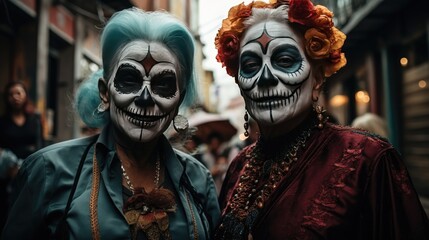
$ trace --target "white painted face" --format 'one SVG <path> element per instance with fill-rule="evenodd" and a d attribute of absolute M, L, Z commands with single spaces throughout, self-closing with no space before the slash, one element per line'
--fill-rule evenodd
<path fill-rule="evenodd" d="M 271 126 L 280 126 L 289 121 L 306 113 L 312 104 L 312 84 L 313 78 L 310 64 L 305 55 L 304 50 L 303 40 L 287 23 L 281 23 L 271 20 L 252 25 L 245 34 L 241 42 L 240 60 L 238 78 L 238 83 L 249 113 L 260 125 Z"/>
<path fill-rule="evenodd" d="M 178 74 L 179 64 L 177 58 L 163 44 L 155 42 L 133 41 L 125 46 L 122 52 L 119 53 L 118 62 L 111 78 L 108 82 L 108 89 L 110 96 L 110 114 L 112 121 L 116 127 L 123 135 L 128 136 L 131 140 L 141 142 L 147 142 L 152 140 L 162 134 L 169 125 L 176 114 L 180 103 L 179 78 Z"/>

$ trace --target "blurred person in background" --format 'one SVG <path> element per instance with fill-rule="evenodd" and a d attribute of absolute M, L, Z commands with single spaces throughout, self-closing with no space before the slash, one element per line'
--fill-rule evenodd
<path fill-rule="evenodd" d="M 215 233 L 215 239 L 354 239 L 358 240 L 379 239 L 429 239 L 429 227 L 427 218 L 403 161 L 392 145 L 383 139 L 352 128 L 335 125 L 327 121 L 324 109 L 319 104 L 319 96 L 325 81 L 347 63 L 342 49 L 346 36 L 334 26 L 332 11 L 321 5 L 314 6 L 310 0 L 272 0 L 268 2 L 256 1 L 246 4 L 242 3 L 231 8 L 216 37 L 215 44 L 218 50 L 217 60 L 225 66 L 228 74 L 234 77 L 244 99 L 247 111 L 258 124 L 260 135 L 257 141 L 240 152 L 230 165 L 219 197 L 223 216 Z"/>
<path fill-rule="evenodd" d="M 5 113 L 0 118 L 0 147 L 9 149 L 11 151 L 19 158 L 24 159 L 31 154 L 43 146 L 43 132 L 41 119 L 39 114 L 36 113 L 33 104 L 30 102 L 27 89 L 23 82 L 17 81 L 11 81 L 6 86 L 4 93 Z"/>
<path fill-rule="evenodd" d="M 3 227 L 6 219 L 9 208 L 9 196 L 11 189 L 10 182 L 14 177 L 22 160 L 43 146 L 43 133 L 40 115 L 36 113 L 33 105 L 30 101 L 27 88 L 23 82 L 19 81 L 9 81 L 4 90 L 4 98 L 5 112 L 0 118 L 0 149 L 3 149 L 0 160 L 5 162 L 0 164 L 7 169 L 8 174 L 0 176 L 0 232 Z"/>
<path fill-rule="evenodd" d="M 373 113 L 364 113 L 363 115 L 359 116 L 353 120 L 351 126 L 355 128 L 368 131 L 371 133 L 379 135 L 379 136 L 387 139 L 388 137 L 388 133 L 386 123 L 384 119 L 377 115 Z"/>
<path fill-rule="evenodd" d="M 225 143 L 221 134 L 217 132 L 211 132 L 207 137 L 206 141 L 205 146 L 201 151 L 202 151 L 201 157 L 203 161 L 212 174 L 216 187 L 219 194 L 222 183 L 224 175 L 227 169 L 227 161 L 226 157 L 223 152 Z"/>
<path fill-rule="evenodd" d="M 217 158 L 222 154 L 223 146 L 224 142 L 222 137 L 220 133 L 215 132 L 211 132 L 207 137 L 205 143 L 203 143 L 205 148 L 203 150 L 202 155 L 202 159 L 205 164 L 209 170 L 210 169 L 213 168 L 216 163 Z"/>
<path fill-rule="evenodd" d="M 115 13 L 103 29 L 101 43 L 103 69 L 95 74 L 80 87 L 76 97 L 76 107 L 83 121 L 90 127 L 100 127 L 101 133 L 94 136 L 67 141 L 52 145 L 37 152 L 24 162 L 16 178 L 17 186 L 13 205 L 1 239 L 157 239 L 209 239 L 220 214 L 213 180 L 207 169 L 190 155 L 174 150 L 163 134 L 172 121 L 178 131 L 186 131 L 186 121 L 178 115 L 179 107 L 187 107 L 193 102 L 195 94 L 194 59 L 194 43 L 192 35 L 184 24 L 166 12 L 147 12 L 134 8 Z"/>
<path fill-rule="evenodd" d="M 178 133 L 170 134 L 168 136 L 168 140 L 172 146 L 175 149 L 191 155 L 201 163 L 207 168 L 207 167 L 206 163 L 202 160 L 202 157 L 203 151 L 201 151 L 202 144 L 202 140 L 195 136 L 193 132 L 196 130 L 188 130 L 188 134 L 184 135 Z"/>

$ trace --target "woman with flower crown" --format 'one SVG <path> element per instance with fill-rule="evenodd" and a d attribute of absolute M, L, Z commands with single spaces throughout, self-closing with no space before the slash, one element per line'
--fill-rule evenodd
<path fill-rule="evenodd" d="M 80 87 L 76 99 L 76 107 L 85 123 L 92 127 L 101 127 L 101 133 L 95 136 L 58 143 L 41 150 L 29 157 L 22 166 L 17 178 L 16 197 L 1 239 L 142 239 L 146 240 L 193 239 L 209 239 L 219 218 L 219 206 L 214 182 L 208 170 L 199 162 L 189 155 L 174 149 L 163 134 L 173 120 L 175 129 L 186 134 L 187 121 L 178 115 L 179 107 L 190 106 L 195 96 L 194 55 L 194 43 L 192 35 L 184 24 L 166 12 L 146 12 L 135 8 L 123 10 L 113 15 L 104 28 L 101 37 L 103 70 L 96 73 Z"/>
<path fill-rule="evenodd" d="M 334 26 L 332 13 L 326 7 L 313 5 L 309 0 L 271 0 L 270 3 L 256 1 L 246 5 L 242 3 L 231 8 L 214 41 L 218 50 L 217 60 L 223 64 L 228 74 L 234 77 L 244 99 L 246 107 L 245 121 L 249 119 L 248 113 L 258 124 L 261 133 L 257 142 L 242 150 L 230 165 L 219 197 L 223 216 L 215 232 L 215 239 L 398 239 L 429 239 L 429 229 L 428 220 L 398 152 L 387 142 L 365 131 L 330 124 L 324 115 L 324 110 L 318 103 L 319 95 L 326 79 L 346 64 L 346 59 L 342 49 L 346 36 Z"/>

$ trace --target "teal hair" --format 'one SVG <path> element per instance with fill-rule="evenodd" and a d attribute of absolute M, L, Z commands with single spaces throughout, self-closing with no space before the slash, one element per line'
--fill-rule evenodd
<path fill-rule="evenodd" d="M 82 83 L 77 91 L 75 101 L 76 108 L 82 120 L 87 126 L 96 128 L 104 126 L 109 120 L 109 111 L 101 112 L 97 110 L 98 107 L 101 102 L 98 89 L 98 81 L 103 75 L 103 70 L 99 70 L 94 73 L 86 80 Z"/>
<path fill-rule="evenodd" d="M 104 112 L 101 116 L 94 117 L 94 113 L 100 103 L 98 88 L 97 84 L 99 77 L 103 76 L 105 80 L 110 79 L 114 68 L 118 62 L 118 54 L 126 44 L 136 40 L 141 40 L 159 42 L 167 46 L 177 58 L 180 64 L 179 79 L 182 91 L 185 95 L 181 104 L 181 108 L 186 108 L 193 104 L 196 96 L 196 86 L 194 70 L 194 55 L 195 47 L 193 37 L 187 27 L 180 21 L 168 13 L 159 11 L 153 12 L 148 12 L 135 8 L 131 8 L 115 13 L 104 28 L 101 37 L 101 43 L 102 59 L 104 72 L 100 71 L 95 74 L 79 89 L 76 102 L 79 113 L 83 120 L 88 126 L 99 127 L 109 122 L 108 111 Z M 82 107 L 80 103 L 86 104 Z M 87 100 L 78 98 L 88 98 Z M 93 89 L 89 87 L 97 87 Z M 96 99 L 92 97 L 96 95 Z M 90 108 L 96 106 L 91 110 Z"/>

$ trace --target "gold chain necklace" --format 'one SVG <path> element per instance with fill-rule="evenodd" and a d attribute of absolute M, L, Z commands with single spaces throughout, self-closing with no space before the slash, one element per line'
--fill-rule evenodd
<path fill-rule="evenodd" d="M 240 239 L 247 236 L 260 212 L 265 206 L 266 201 L 278 186 L 278 185 L 288 173 L 291 167 L 298 159 L 300 150 L 305 147 L 307 139 L 309 138 L 314 127 L 313 124 L 311 127 L 303 130 L 301 132 L 288 146 L 272 146 L 272 142 L 265 143 L 260 139 L 252 146 L 246 150 L 245 154 L 246 162 L 232 195 L 227 204 L 226 214 L 222 218 L 221 222 L 215 234 L 214 239 Z M 251 234 L 248 235 L 250 240 Z"/>
<path fill-rule="evenodd" d="M 121 165 L 122 173 L 123 177 L 124 177 L 128 187 L 131 191 L 133 195 L 135 193 L 135 189 L 134 186 L 131 181 L 124 167 L 121 160 Z M 155 177 L 154 180 L 155 188 L 157 188 L 159 184 L 160 178 L 160 159 L 158 156 L 156 163 Z"/>
<path fill-rule="evenodd" d="M 122 174 L 128 187 L 132 191 L 132 196 L 128 198 L 124 205 L 123 209 L 125 218 L 130 227 L 131 239 L 138 239 L 139 232 L 143 232 L 148 240 L 160 240 L 158 239 L 172 240 L 169 228 L 169 218 L 168 213 L 176 211 L 176 207 L 175 196 L 173 192 L 165 188 L 159 187 L 160 177 L 160 157 L 157 157 L 156 161 L 154 182 L 155 186 L 150 192 L 146 192 L 144 188 L 134 187 L 121 161 Z"/>
<path fill-rule="evenodd" d="M 266 200 L 277 187 L 279 182 L 286 174 L 289 171 L 291 164 L 297 161 L 297 154 L 300 149 L 305 146 L 305 143 L 311 134 L 312 129 L 308 129 L 301 134 L 295 141 L 294 143 L 283 156 L 284 157 L 266 159 L 267 157 L 262 152 L 257 142 L 254 147 L 251 147 L 245 157 L 249 159 L 244 168 L 244 173 L 240 176 L 238 186 L 229 204 L 232 214 L 242 221 L 246 218 L 251 208 L 255 207 L 259 209 L 263 208 Z M 266 179 L 263 185 L 261 185 L 264 179 Z"/>

